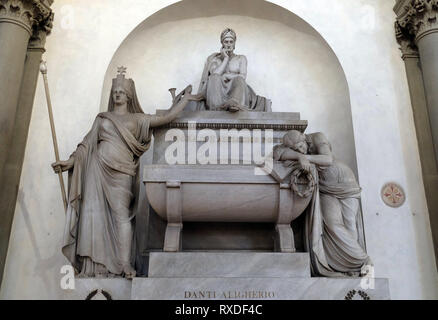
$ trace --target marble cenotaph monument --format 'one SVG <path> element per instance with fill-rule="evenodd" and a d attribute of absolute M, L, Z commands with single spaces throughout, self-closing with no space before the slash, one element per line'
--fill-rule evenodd
<path fill-rule="evenodd" d="M 121 299 L 343 299 L 353 290 L 359 290 L 364 298 L 389 299 L 388 280 L 373 278 L 373 264 L 366 250 L 360 199 L 361 189 L 352 170 L 333 155 L 329 139 L 321 132 L 304 134 L 308 124 L 295 112 L 271 112 L 271 99 L 256 95 L 246 81 L 247 57 L 234 53 L 237 36 L 232 29 L 226 28 L 221 35 L 221 50 L 207 57 L 198 94 L 192 94 L 190 85 L 177 96 L 172 88 L 172 107 L 168 110 L 158 110 L 155 115 L 144 114 L 140 105 L 133 80 L 125 78 L 126 68 L 121 67 L 113 81 L 107 111 L 98 115 L 90 131 L 68 159 L 53 164 L 54 172 L 69 171 L 70 177 L 66 225 L 64 235 L 63 252 L 78 273 L 80 287 L 98 283 L 103 289 L 123 292 Z M 140 180 L 144 183 L 147 202 L 147 225 L 135 220 Z M 140 156 L 153 147 L 152 164 L 144 165 L 143 176 L 139 176 Z M 372 278 L 373 290 L 367 284 Z"/>

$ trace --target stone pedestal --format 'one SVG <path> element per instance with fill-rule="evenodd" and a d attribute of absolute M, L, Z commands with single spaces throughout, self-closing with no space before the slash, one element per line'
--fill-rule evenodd
<path fill-rule="evenodd" d="M 360 285 L 361 279 L 310 278 L 206 278 L 135 278 L 133 282 L 132 293 L 132 300 L 241 300 L 345 300 L 350 296 L 354 299 L 390 300 L 388 279 L 375 279 L 375 285 L 374 289 L 363 290 Z"/>
<path fill-rule="evenodd" d="M 221 277 L 225 278 L 246 277 L 266 277 L 273 278 L 296 277 L 302 277 L 306 278 L 310 277 L 310 266 L 309 255 L 305 253 L 284 254 L 276 253 L 234 252 L 223 253 L 203 252 L 160 253 L 150 253 L 149 278 L 161 278 L 165 277 L 178 278 L 192 278 Z"/>
<path fill-rule="evenodd" d="M 63 299 L 74 300 L 218 300 L 328 300 L 359 299 L 384 300 L 390 299 L 388 279 L 340 278 L 310 278 L 310 262 L 308 253 L 290 253 L 230 252 L 194 252 L 172 253 L 155 252 L 151 253 L 148 278 L 135 278 L 131 281 L 121 278 L 85 278 L 75 279 L 75 290 L 64 290 Z"/>
<path fill-rule="evenodd" d="M 384 300 L 390 298 L 388 279 L 374 279 L 374 289 L 360 286 L 367 280 L 360 278 L 310 278 L 310 259 L 307 253 L 216 253 L 212 252 L 194 253 L 186 253 L 151 253 L 149 268 L 149 278 L 135 278 L 132 283 L 132 289 L 131 298 L 135 300 L 225 300 L 229 299 L 260 300 L 288 300 L 311 299 L 319 300 L 362 299 Z"/>

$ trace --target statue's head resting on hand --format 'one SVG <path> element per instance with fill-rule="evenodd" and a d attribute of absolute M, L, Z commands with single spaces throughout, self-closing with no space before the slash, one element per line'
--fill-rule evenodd
<path fill-rule="evenodd" d="M 222 47 L 226 50 L 227 54 L 232 54 L 235 48 L 235 45 L 237 37 L 235 31 L 229 28 L 226 28 L 221 34 L 221 41 Z"/>
<path fill-rule="evenodd" d="M 308 146 L 306 140 L 306 136 L 302 133 L 299 131 L 295 130 L 291 130 L 284 135 L 283 140 L 283 145 L 303 154 L 307 154 L 308 150 Z"/>

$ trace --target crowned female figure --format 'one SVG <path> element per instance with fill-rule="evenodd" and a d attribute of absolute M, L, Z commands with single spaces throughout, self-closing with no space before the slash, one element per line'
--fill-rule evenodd
<path fill-rule="evenodd" d="M 236 40 L 236 34 L 232 29 L 228 28 L 221 33 L 220 38 L 222 47 L 219 53 L 214 53 L 208 57 L 204 69 L 198 93 L 205 97 L 205 105 L 201 103 L 198 109 L 217 110 L 224 110 L 233 112 L 241 110 L 271 112 L 271 101 L 263 97 L 256 95 L 253 89 L 246 84 L 247 68 L 247 58 L 243 55 L 238 55 L 234 53 Z"/>
<path fill-rule="evenodd" d="M 175 98 L 172 106 L 164 116 L 144 114 L 137 98 L 134 81 L 124 77 L 125 68 L 119 68 L 119 74 L 113 79 L 107 112 L 98 114 L 91 129 L 68 160 L 55 162 L 52 166 L 56 172 L 70 170 L 70 179 L 67 215 L 62 251 L 79 274 L 85 277 L 118 275 L 129 278 L 134 277 L 136 273 L 133 267 L 132 243 L 133 239 L 133 208 L 140 155 L 149 149 L 153 128 L 171 122 L 190 100 L 200 100 L 197 96 L 191 95 L 191 86 L 189 86 Z"/>

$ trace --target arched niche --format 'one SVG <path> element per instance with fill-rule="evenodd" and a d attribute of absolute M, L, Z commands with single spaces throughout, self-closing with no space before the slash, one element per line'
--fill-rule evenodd
<path fill-rule="evenodd" d="M 347 81 L 343 70 L 334 52 L 318 32 L 308 23 L 293 13 L 279 6 L 263 0 L 226 0 L 222 1 L 208 0 L 183 0 L 167 7 L 148 17 L 130 33 L 115 52 L 105 75 L 101 101 L 101 111 L 106 111 L 111 85 L 111 79 L 115 77 L 117 67 L 122 65 L 127 67 L 127 76 L 135 80 L 139 99 L 145 112 L 154 113 L 156 109 L 164 109 L 169 107 L 171 99 L 168 89 L 172 87 L 183 88 L 188 84 L 193 84 L 195 93 L 198 87 L 205 61 L 208 55 L 220 49 L 219 37 L 222 30 L 227 27 L 233 28 L 237 34 L 236 53 L 245 55 L 248 59 L 248 74 L 247 81 L 257 93 L 271 99 L 273 111 L 290 112 L 301 112 L 301 118 L 309 121 L 307 132 L 321 131 L 327 135 L 332 144 L 335 156 L 357 170 L 350 101 Z"/>

